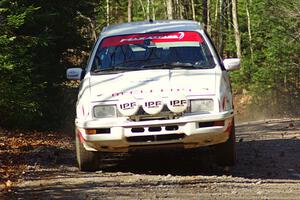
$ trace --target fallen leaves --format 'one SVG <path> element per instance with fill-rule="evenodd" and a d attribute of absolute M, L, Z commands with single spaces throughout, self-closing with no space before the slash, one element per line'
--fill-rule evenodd
<path fill-rule="evenodd" d="M 43 161 L 49 159 L 49 163 L 53 160 L 48 156 L 51 155 L 55 156 L 55 150 L 58 151 L 57 149 L 71 149 L 72 143 L 73 138 L 61 132 L 42 132 L 34 131 L 28 132 L 18 131 L 20 130 L 11 131 L 0 129 L 0 184 L 6 191 L 12 187 L 12 183 L 21 179 L 25 172 L 29 170 L 28 166 L 37 166 L 41 160 Z M 44 149 L 50 149 L 47 157 L 43 157 L 45 153 Z"/>
<path fill-rule="evenodd" d="M 12 186 L 12 182 L 9 180 L 8 179 L 5 183 L 6 188 L 11 188 Z"/>
<path fill-rule="evenodd" d="M 5 181 L 3 184 L 0 184 L 0 192 L 10 192 L 13 185 L 13 182 L 10 180 Z"/>

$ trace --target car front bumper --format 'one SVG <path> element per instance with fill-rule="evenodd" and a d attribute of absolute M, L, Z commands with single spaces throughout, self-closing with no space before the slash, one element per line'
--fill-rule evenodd
<path fill-rule="evenodd" d="M 171 147 L 194 148 L 213 145 L 222 143 L 228 140 L 233 124 L 233 110 L 215 114 L 207 114 L 183 116 L 178 119 L 131 122 L 124 118 L 119 118 L 116 120 L 107 119 L 84 121 L 76 120 L 76 133 L 87 150 L 94 151 L 117 152 L 126 152 L 137 149 L 156 148 Z M 94 129 L 101 130 L 101 133 L 95 134 L 87 134 L 86 129 Z M 216 122 L 224 121 L 224 123 L 216 123 Z"/>

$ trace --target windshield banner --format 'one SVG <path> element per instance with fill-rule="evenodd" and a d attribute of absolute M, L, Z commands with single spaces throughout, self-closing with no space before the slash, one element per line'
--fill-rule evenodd
<path fill-rule="evenodd" d="M 203 40 L 199 33 L 195 32 L 169 32 L 167 33 L 161 33 L 141 34 L 136 34 L 120 36 L 116 36 L 105 38 L 101 44 L 101 47 L 118 46 L 126 44 L 143 44 L 147 41 L 154 43 L 173 42 L 198 42 L 202 43 L 204 41 Z"/>

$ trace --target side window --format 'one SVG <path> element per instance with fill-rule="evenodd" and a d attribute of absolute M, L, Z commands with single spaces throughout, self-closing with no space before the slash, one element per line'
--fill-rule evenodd
<path fill-rule="evenodd" d="M 94 51 L 96 47 L 96 43 L 97 44 L 99 40 L 99 36 L 93 45 L 92 49 L 89 54 L 89 59 L 88 57 L 87 64 L 85 70 L 86 72 L 88 70 L 89 64 L 92 58 L 92 54 Z M 93 62 L 92 64 L 92 69 L 93 67 Z"/>
<path fill-rule="evenodd" d="M 96 69 L 99 69 L 101 67 L 107 67 L 109 66 L 111 62 L 110 58 L 111 58 L 109 54 L 109 49 L 98 49 L 95 55 L 92 65 L 92 71 Z"/>
<path fill-rule="evenodd" d="M 220 64 L 222 70 L 225 70 L 225 67 L 223 65 L 222 59 L 217 50 L 212 40 L 209 35 L 206 31 L 205 29 L 205 33 L 209 41 L 213 48 L 213 49 L 215 52 L 217 56 L 218 61 Z"/>

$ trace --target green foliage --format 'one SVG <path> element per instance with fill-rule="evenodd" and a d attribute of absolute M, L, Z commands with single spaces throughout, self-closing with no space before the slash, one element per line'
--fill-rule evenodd
<path fill-rule="evenodd" d="M 1 46 L 0 53 L 0 124 L 3 126 L 25 128 L 57 128 L 62 126 L 63 118 L 65 118 L 67 111 L 63 112 L 66 106 L 62 100 L 64 97 L 61 86 L 64 80 L 65 69 L 72 65 L 67 58 L 77 55 L 67 53 L 69 49 L 80 49 L 85 50 L 87 43 L 80 34 L 80 26 L 81 21 L 77 17 L 76 11 L 81 9 L 82 1 L 71 2 L 66 0 L 62 1 L 44 1 L 40 0 L 32 1 L 15 0 L 11 1 L 5 0 L 0 0 L 1 7 L 0 18 L 2 22 L 0 26 L 0 42 Z"/>
<path fill-rule="evenodd" d="M 244 53 L 242 70 L 232 75 L 235 88 L 246 88 L 251 91 L 252 95 L 256 104 L 261 105 L 267 113 L 270 111 L 280 113 L 287 111 L 291 114 L 300 115 L 300 110 L 295 108 L 299 106 L 300 98 L 299 94 L 300 88 L 300 71 L 299 54 L 300 50 L 299 25 L 299 21 L 300 17 L 296 7 L 300 8 L 300 2 L 290 0 L 286 1 L 280 0 L 265 1 L 261 0 L 253 0 L 250 9 L 252 26 L 254 55 L 253 64 L 251 61 L 248 39 L 248 33 L 246 29 L 243 34 L 243 45 Z M 245 22 L 247 22 L 245 13 L 241 13 L 241 25 L 246 26 Z M 246 0 L 243 0 L 242 3 L 246 4 Z M 245 85 L 242 81 L 241 80 L 247 81 Z"/>

